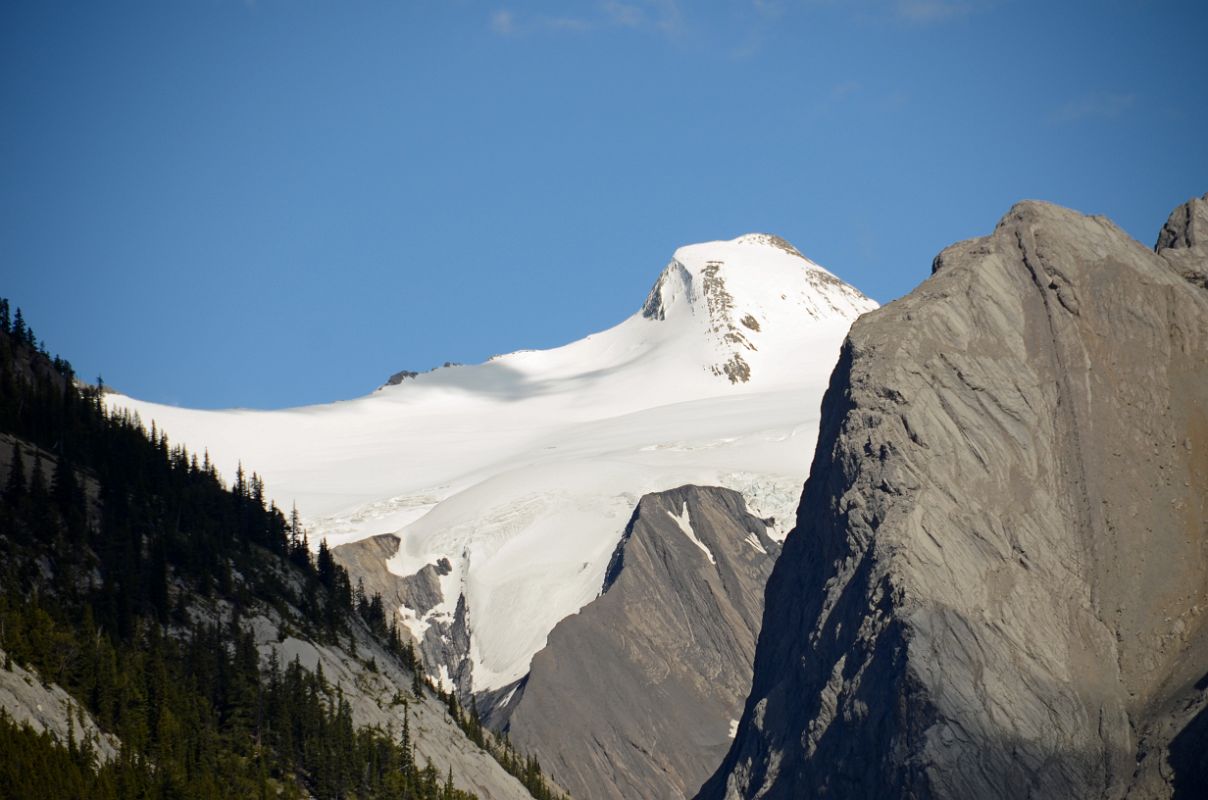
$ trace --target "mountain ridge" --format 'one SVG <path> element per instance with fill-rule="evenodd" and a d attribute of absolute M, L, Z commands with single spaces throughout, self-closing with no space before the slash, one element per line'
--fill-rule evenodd
<path fill-rule="evenodd" d="M 482 363 L 427 372 L 352 401 L 273 412 L 199 412 L 150 404 L 120 396 L 106 397 L 112 408 L 130 408 L 198 451 L 206 448 L 221 470 L 233 469 L 236 454 L 257 465 L 282 508 L 297 503 L 309 528 L 334 547 L 381 534 L 398 534 L 400 545 L 385 570 L 404 579 L 446 560 L 451 568 L 434 577 L 440 601 L 424 610 L 402 606 L 402 622 L 431 657 L 429 674 L 464 693 L 502 687 L 522 677 L 552 626 L 594 598 L 619 535 L 640 496 L 690 482 L 738 489 L 760 516 L 788 520 L 807 460 L 794 440 L 811 440 L 824 380 L 851 319 L 876 304 L 776 239 L 764 236 L 682 247 L 654 283 L 662 320 L 638 310 L 616 326 L 553 350 L 517 351 Z"/>
<path fill-rule="evenodd" d="M 955 244 L 938 255 L 931 277 L 910 294 L 853 324 L 824 400 L 819 440 L 796 520 L 769 583 L 751 693 L 731 752 L 697 796 L 702 800 L 812 796 L 966 798 L 1192 797 L 1206 742 L 1208 606 L 1208 295 L 1161 246 L 1156 254 L 1107 221 L 1044 203 L 1026 202 L 1013 206 L 988 236 Z M 1176 212 L 1160 242 L 1180 242 L 1188 217 Z M 1202 252 L 1189 265 L 1204 268 Z"/>
<path fill-rule="evenodd" d="M 543 767 L 578 800 L 630 800 L 684 796 L 695 790 L 724 755 L 751 679 L 751 663 L 762 610 L 763 588 L 779 550 L 762 521 L 748 512 L 740 494 L 729 489 L 689 485 L 644 496 L 637 505 L 612 558 L 599 596 L 555 627 L 520 685 L 504 696 L 483 698 L 484 718 L 522 748 L 540 754 Z"/>

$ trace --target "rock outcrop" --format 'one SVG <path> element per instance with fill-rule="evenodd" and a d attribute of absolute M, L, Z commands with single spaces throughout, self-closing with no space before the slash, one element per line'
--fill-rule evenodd
<path fill-rule="evenodd" d="M 1169 262 L 1184 278 L 1201 287 L 1208 288 L 1208 193 L 1200 198 L 1193 199 L 1174 210 L 1161 231 L 1154 250 Z"/>
<path fill-rule="evenodd" d="M 770 580 L 752 687 L 734 746 L 698 798 L 1099 798 L 1193 796 L 1205 787 L 1208 689 L 1208 294 L 1194 276 L 1204 274 L 1206 200 L 1195 200 L 1173 214 L 1152 253 L 1106 220 L 1035 202 L 1017 204 L 987 237 L 955 244 L 937 257 L 932 276 L 910 295 L 855 322 L 824 400 L 818 447 L 793 531 Z"/>
<path fill-rule="evenodd" d="M 399 609 L 423 620 L 421 635 L 415 636 L 408 625 L 403 628 L 403 636 L 411 636 L 423 662 L 465 702 L 472 702 L 472 670 L 468 608 L 464 594 L 458 595 L 450 612 L 423 617 L 452 598 L 446 598 L 440 584 L 440 578 L 450 574 L 452 567 L 449 561 L 443 558 L 424 566 L 414 574 L 403 576 L 396 575 L 387 568 L 387 561 L 399 550 L 400 538 L 393 534 L 381 534 L 332 548 L 333 558 L 359 581 L 367 596 L 380 595 L 386 608 Z"/>
<path fill-rule="evenodd" d="M 740 494 L 727 489 L 689 486 L 642 497 L 609 564 L 601 595 L 580 612 L 560 622 L 533 661 L 531 672 L 511 696 L 494 697 L 505 702 L 492 721 L 506 718 L 509 737 L 521 749 L 538 754 L 545 769 L 578 800 L 688 797 L 726 753 L 750 683 L 755 642 L 762 613 L 763 589 L 780 547 L 766 534 L 765 522 L 749 513 Z"/>
<path fill-rule="evenodd" d="M 119 756 L 121 742 L 115 735 L 103 732 L 89 712 L 59 685 L 42 681 L 36 672 L 16 663 L 0 648 L 0 712 L 19 725 L 27 725 L 36 733 L 49 735 L 55 740 L 66 744 L 69 740 L 81 747 L 89 745 L 93 748 L 95 764 L 111 762 Z"/>

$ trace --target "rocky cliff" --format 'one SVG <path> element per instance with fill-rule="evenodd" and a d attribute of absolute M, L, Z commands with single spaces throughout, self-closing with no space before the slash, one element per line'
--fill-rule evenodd
<path fill-rule="evenodd" d="M 496 723 L 505 720 L 511 740 L 523 749 L 540 755 L 543 767 L 578 800 L 686 797 L 692 794 L 726 753 L 750 683 L 756 636 L 762 612 L 763 589 L 780 548 L 766 533 L 764 521 L 750 515 L 740 494 L 728 489 L 688 486 L 642 497 L 612 557 L 600 597 L 557 625 L 533 662 L 530 674 L 491 719 Z"/>
<path fill-rule="evenodd" d="M 936 258 L 932 276 L 910 295 L 855 322 L 824 400 L 818 446 L 793 531 L 770 580 L 752 687 L 733 748 L 699 798 L 1098 798 L 1192 796 L 1204 788 L 1208 653 L 1208 292 L 1203 287 L 1208 196 L 1176 210 L 1151 252 L 1107 220 L 1031 201 L 1014 206 L 990 236 L 953 245 Z"/>
<path fill-rule="evenodd" d="M 400 539 L 397 535 L 386 533 L 338 546 L 332 549 L 333 558 L 361 583 L 367 596 L 380 595 L 387 608 L 398 609 L 404 621 L 425 618 L 422 634 L 417 636 L 407 625 L 402 635 L 412 639 L 424 664 L 438 666 L 443 670 L 437 674 L 465 703 L 472 700 L 470 645 L 468 610 L 464 594 L 446 599 L 440 579 L 450 574 L 452 568 L 448 559 L 441 558 L 406 576 L 395 575 L 387 568 L 387 562 L 399 549 Z M 452 611 L 432 614 L 433 609 L 443 606 Z"/>

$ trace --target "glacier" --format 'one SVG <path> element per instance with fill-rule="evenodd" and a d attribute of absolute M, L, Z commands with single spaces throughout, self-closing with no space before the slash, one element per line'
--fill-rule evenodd
<path fill-rule="evenodd" d="M 788 532 L 816 438 L 820 401 L 850 323 L 878 305 L 774 235 L 750 234 L 738 238 L 678 248 L 640 309 L 618 325 L 559 348 L 509 353 L 476 365 L 447 367 L 408 377 L 358 399 L 283 410 L 196 410 L 156 404 L 117 394 L 106 396 L 110 409 L 128 409 L 196 452 L 207 451 L 222 474 L 233 477 L 238 461 L 263 476 L 270 497 L 285 510 L 296 504 L 315 544 L 323 537 L 333 546 L 388 532 L 402 540 L 387 568 L 403 577 L 445 557 L 453 567 L 440 578 L 444 601 L 423 613 L 400 607 L 400 620 L 418 638 L 434 620 L 451 620 L 460 596 L 468 608 L 473 691 L 500 689 L 522 677 L 553 626 L 591 601 L 599 592 L 610 556 L 640 496 L 690 483 L 723 486 L 740 491 L 756 514 L 773 518 L 780 536 Z M 447 665 L 428 665 L 433 676 L 447 682 Z"/>

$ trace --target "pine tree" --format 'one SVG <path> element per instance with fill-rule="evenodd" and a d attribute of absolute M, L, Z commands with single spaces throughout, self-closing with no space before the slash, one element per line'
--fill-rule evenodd
<path fill-rule="evenodd" d="M 319 581 L 329 589 L 334 589 L 336 584 L 336 566 L 324 536 L 320 543 L 316 561 Z"/>
<path fill-rule="evenodd" d="M 400 766 L 404 772 L 410 772 L 415 766 L 413 746 L 411 739 L 408 710 L 404 707 L 404 721 L 400 744 L 402 761 Z"/>
<path fill-rule="evenodd" d="M 10 466 L 4 493 L 4 499 L 7 504 L 16 506 L 26 494 L 26 482 L 19 444 L 13 447 L 13 459 Z"/>
<path fill-rule="evenodd" d="M 22 310 L 18 307 L 16 310 L 11 329 L 13 338 L 19 343 L 25 343 L 28 333 Z"/>
<path fill-rule="evenodd" d="M 46 484 L 42 464 L 40 452 L 35 452 L 34 463 L 29 482 L 29 493 L 31 498 L 36 504 L 41 502 L 45 499 L 46 493 Z"/>
<path fill-rule="evenodd" d="M 253 472 L 250 485 L 250 496 L 254 504 L 260 509 L 264 509 L 265 505 L 265 498 L 264 485 L 263 481 L 257 473 Z"/>
<path fill-rule="evenodd" d="M 418 663 L 413 670 L 412 675 L 412 693 L 417 699 L 423 696 L 422 685 L 421 672 Z"/>
<path fill-rule="evenodd" d="M 79 489 L 73 469 L 65 456 L 60 455 L 56 463 L 54 472 L 52 476 L 51 494 L 60 510 L 66 513 L 74 508 L 79 494 Z"/>

